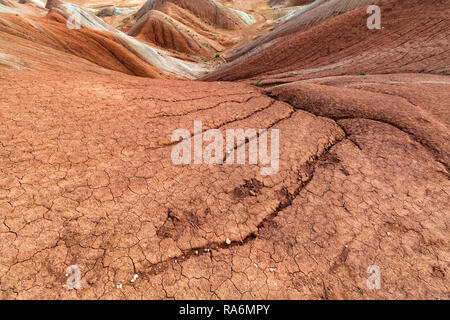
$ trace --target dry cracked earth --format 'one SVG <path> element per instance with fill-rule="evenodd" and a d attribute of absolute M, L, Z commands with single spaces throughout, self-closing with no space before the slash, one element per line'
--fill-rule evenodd
<path fill-rule="evenodd" d="M 329 72 L 325 76 L 303 75 L 302 79 L 269 81 L 267 85 L 250 85 L 248 79 L 258 79 L 258 73 L 231 81 L 220 81 L 237 75 L 233 62 L 207 77 L 219 77 L 211 81 L 153 79 L 134 76 L 132 72 L 121 72 L 51 45 L 41 57 L 22 49 L 32 40 L 9 34 L 18 40 L 9 49 L 0 46 L 0 299 L 449 299 L 450 113 L 448 40 L 437 37 L 443 46 L 434 57 L 431 72 L 416 62 L 428 59 L 409 47 L 400 49 L 406 57 L 409 49 L 416 65 L 362 76 L 322 67 Z M 279 171 L 273 175 L 261 175 L 261 164 L 225 165 L 191 164 L 176 165 L 171 161 L 172 131 L 184 127 L 194 135 L 193 121 L 202 121 L 203 129 L 279 129 Z M 71 265 L 80 266 L 81 281 L 79 290 L 68 290 L 66 269 Z M 367 287 L 368 266 L 380 266 L 381 286 L 378 291 Z M 28 67 L 20 68 L 2 55 L 2 49 Z M 62 60 L 44 60 L 48 54 L 57 51 Z M 79 72 L 55 69 L 55 64 L 71 64 L 68 68 Z M 33 52 L 43 50 L 44 44 L 33 42 Z M 0 23 L 0 41 L 9 29 Z M 385 1 L 394 9 L 387 11 L 396 13 L 396 1 Z M 5 13 L 0 13 L 0 22 L 12 18 Z M 324 65 L 337 66 L 332 56 Z M 442 21 L 433 25 L 441 31 Z"/>

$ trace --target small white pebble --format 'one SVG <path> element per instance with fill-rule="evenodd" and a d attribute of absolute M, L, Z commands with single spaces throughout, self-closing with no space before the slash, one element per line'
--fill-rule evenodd
<path fill-rule="evenodd" d="M 195 254 L 198 255 L 198 251 L 196 249 Z"/>
<path fill-rule="evenodd" d="M 134 283 L 138 277 L 138 274 L 134 274 L 133 278 L 130 280 L 133 284 Z"/>
<path fill-rule="evenodd" d="M 122 284 L 118 284 L 117 283 L 116 288 L 121 289 L 122 288 Z"/>
<path fill-rule="evenodd" d="M 171 256 L 169 253 L 168 257 L 170 258 Z"/>
<path fill-rule="evenodd" d="M 269 271 L 272 272 L 276 272 L 276 268 L 269 268 Z"/>
<path fill-rule="evenodd" d="M 257 268 L 258 268 L 258 265 L 256 264 L 253 265 Z"/>
<path fill-rule="evenodd" d="M 68 277 L 68 274 L 66 272 L 65 276 Z"/>
<path fill-rule="evenodd" d="M 27 220 L 26 223 L 28 224 L 32 221 L 29 220 Z"/>
<path fill-rule="evenodd" d="M 390 236 L 391 235 L 390 232 L 387 232 L 387 235 Z"/>
<path fill-rule="evenodd" d="M 345 248 L 348 248 L 348 245 L 346 243 Z"/>
<path fill-rule="evenodd" d="M 229 245 L 231 244 L 231 241 L 228 237 L 226 240 L 226 244 Z"/>
<path fill-rule="evenodd" d="M 299 257 L 299 255 L 297 255 L 294 257 L 298 259 Z"/>

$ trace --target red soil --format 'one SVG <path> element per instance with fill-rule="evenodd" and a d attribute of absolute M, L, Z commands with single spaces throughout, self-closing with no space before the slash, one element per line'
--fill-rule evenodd
<path fill-rule="evenodd" d="M 443 1 L 381 1 L 383 30 L 366 30 L 364 8 L 328 20 L 307 30 L 299 29 L 249 57 L 241 58 L 206 78 L 237 79 L 252 82 L 262 79 L 266 90 L 240 82 L 213 82 L 147 79 L 133 75 L 175 77 L 139 60 L 110 33 L 86 29 L 69 31 L 59 10 L 51 10 L 46 17 L 0 13 L 0 299 L 449 299 L 450 116 L 448 10 Z M 193 134 L 193 121 L 202 120 L 204 129 L 280 129 L 280 170 L 273 176 L 261 176 L 261 165 L 174 165 L 170 157 L 174 143 L 170 136 L 175 129 L 186 128 Z M 178 6 L 165 4 L 165 12 L 206 37 L 212 31 Z M 65 271 L 70 264 L 81 267 L 81 289 L 67 289 Z M 369 290 L 366 283 L 370 264 L 381 267 L 382 287 L 378 290 Z M 380 74 L 355 75 L 362 71 Z"/>
<path fill-rule="evenodd" d="M 450 91 L 445 91 L 449 84 L 447 77 L 404 74 L 396 75 L 392 74 L 388 76 L 381 75 L 375 76 L 368 76 L 363 79 L 359 76 L 333 77 L 281 85 L 268 90 L 269 95 L 274 96 L 283 101 L 287 102 L 295 107 L 317 115 L 335 119 L 352 118 L 363 118 L 387 123 L 409 134 L 431 151 L 438 161 L 450 168 L 450 133 L 448 129 L 450 125 L 450 118 L 448 112 Z"/>
<path fill-rule="evenodd" d="M 273 6 L 299 6 L 308 4 L 313 2 L 315 0 L 269 0 L 270 5 Z"/>
<path fill-rule="evenodd" d="M 150 10 L 129 30 L 128 34 L 141 40 L 155 44 L 163 48 L 196 56 L 202 56 L 206 58 L 211 58 L 219 51 L 224 48 L 214 41 L 209 39 L 160 11 L 156 10 Z"/>
<path fill-rule="evenodd" d="M 226 36 L 221 35 L 215 27 L 207 23 L 203 19 L 199 18 L 193 13 L 174 4 L 170 2 L 166 2 L 159 6 L 158 5 L 158 10 L 166 14 L 177 21 L 183 24 L 187 27 L 194 30 L 201 35 L 206 37 L 211 40 L 213 39 L 222 45 L 227 44 L 222 42 L 226 41 Z"/>
<path fill-rule="evenodd" d="M 449 299 L 448 207 L 450 190 L 448 171 L 448 82 L 445 76 L 391 76 L 392 83 L 385 83 L 386 78 L 368 77 L 363 84 L 360 77 L 335 78 L 297 86 L 274 89 L 270 92 L 293 105 L 270 99 L 256 88 L 244 84 L 152 80 L 128 76 L 103 76 L 90 73 L 58 73 L 7 71 L 0 75 L 1 100 L 4 105 L 0 118 L 0 210 L 3 220 L 0 226 L 0 271 L 2 299 L 46 298 L 135 299 L 147 298 L 206 299 L 297 299 L 402 298 Z M 179 128 L 192 129 L 193 120 L 202 120 L 206 129 L 263 128 L 280 130 L 280 172 L 273 176 L 260 176 L 259 166 L 173 165 L 170 159 L 172 130 Z M 65 285 L 65 269 L 74 263 L 82 269 L 81 289 L 69 291 Z M 367 267 L 374 264 L 381 268 L 383 281 L 381 290 L 367 290 Z M 381 100 L 366 108 L 366 96 Z M 433 126 L 436 135 L 429 137 Z"/>
<path fill-rule="evenodd" d="M 421 1 L 417 0 L 407 1 L 399 1 L 387 0 L 380 3 L 382 10 L 382 30 L 369 30 L 366 26 L 367 13 L 364 7 L 336 17 L 309 29 L 297 31 L 279 38 L 275 43 L 256 47 L 255 53 L 242 56 L 228 65 L 204 77 L 205 80 L 233 80 L 242 79 L 263 80 L 262 84 L 283 83 L 309 78 L 349 74 L 357 74 L 361 72 L 373 73 L 423 72 L 445 74 L 449 74 L 450 58 L 448 39 L 450 35 L 450 22 L 447 18 L 450 12 L 446 1 Z"/>
<path fill-rule="evenodd" d="M 226 57 L 228 61 L 234 60 L 252 51 L 264 46 L 280 40 L 280 38 L 285 37 L 303 30 L 305 30 L 319 23 L 343 13 L 372 4 L 376 3 L 380 0 L 348 0 L 344 1 L 338 0 L 321 0 L 312 2 L 312 5 L 307 8 L 301 8 L 305 11 L 301 14 L 291 18 L 286 23 L 278 22 L 279 26 L 272 31 L 264 34 L 253 42 L 247 43 L 240 47 L 235 49 Z"/>
<path fill-rule="evenodd" d="M 232 30 L 241 28 L 245 26 L 245 24 L 238 15 L 238 14 L 214 0 L 148 0 L 135 15 L 138 20 L 150 10 L 156 9 L 166 2 L 171 2 L 191 12 L 195 15 L 217 26 L 227 29 L 232 29 Z"/>
<path fill-rule="evenodd" d="M 56 66 L 60 63 L 52 57 L 44 61 L 36 61 L 40 66 L 33 62 L 33 57 L 27 57 L 28 44 L 43 46 L 42 50 L 50 56 L 53 50 L 61 51 L 70 61 L 70 56 L 77 56 L 104 68 L 128 74 L 156 78 L 169 77 L 170 75 L 144 62 L 134 55 L 116 40 L 114 36 L 108 32 L 85 29 L 73 30 L 67 28 L 65 18 L 57 12 L 51 11 L 48 17 L 23 16 L 5 13 L 0 15 L 0 32 L 2 40 L 10 39 L 6 51 L 23 60 L 25 64 L 31 64 L 38 69 L 51 69 L 48 65 Z"/>
<path fill-rule="evenodd" d="M 62 4 L 62 2 L 58 0 L 47 0 L 45 8 L 48 9 L 53 9 L 51 8 L 57 7 Z"/>

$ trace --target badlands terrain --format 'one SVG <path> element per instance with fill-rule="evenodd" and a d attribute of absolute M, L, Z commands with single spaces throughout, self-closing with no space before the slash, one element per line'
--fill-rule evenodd
<path fill-rule="evenodd" d="M 47 0 L 0 0 L 0 299 L 449 299 L 450 147 L 450 4 L 448 0 L 147 0 Z M 261 175 L 262 164 L 174 164 L 171 158 L 173 130 L 185 128 L 195 135 L 193 121 L 202 121 L 203 129 L 279 129 L 279 169 L 274 175 Z M 368 29 L 369 5 L 381 7 L 381 29 Z M 382 283 L 375 289 L 367 285 L 370 266 L 378 266 Z M 79 287 L 70 288 L 68 266 L 79 267 Z"/>

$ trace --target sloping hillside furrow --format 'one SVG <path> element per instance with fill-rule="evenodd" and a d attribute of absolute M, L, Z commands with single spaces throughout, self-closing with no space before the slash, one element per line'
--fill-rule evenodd
<path fill-rule="evenodd" d="M 449 20 L 445 18 L 449 9 L 442 0 L 430 6 L 425 2 L 414 1 L 406 3 L 395 1 L 384 1 L 380 4 L 383 9 L 383 30 L 367 30 L 366 23 L 367 15 L 364 8 L 347 13 L 304 31 L 298 31 L 251 55 L 242 57 L 204 77 L 205 80 L 234 80 L 250 78 L 263 81 L 263 83 L 289 82 L 307 78 L 360 73 L 387 73 L 410 72 L 447 73 L 450 60 L 448 41 L 444 40 L 449 37 Z M 410 19 L 413 15 L 417 19 Z"/>

